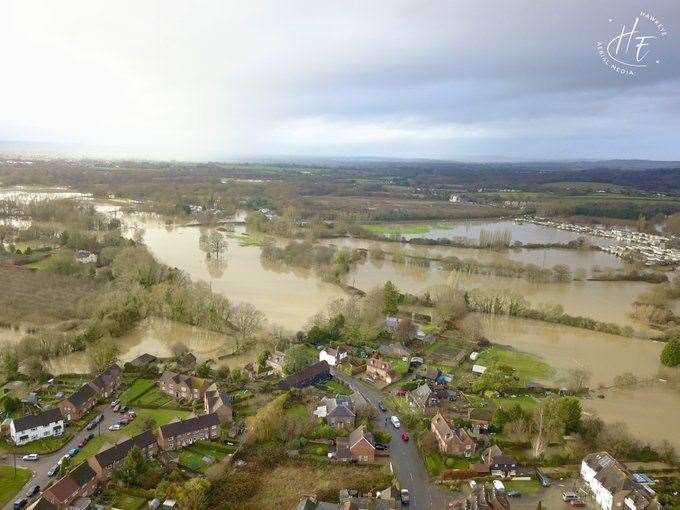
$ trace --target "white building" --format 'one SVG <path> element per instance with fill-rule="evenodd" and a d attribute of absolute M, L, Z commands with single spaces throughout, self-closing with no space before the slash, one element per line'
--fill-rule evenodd
<path fill-rule="evenodd" d="M 22 445 L 32 441 L 47 437 L 58 436 L 62 434 L 64 430 L 64 421 L 60 409 L 54 408 L 35 415 L 28 415 L 12 420 L 10 424 L 10 434 L 15 444 Z"/>
<path fill-rule="evenodd" d="M 78 250 L 75 255 L 75 258 L 77 262 L 85 264 L 88 263 L 97 263 L 97 255 L 88 251 L 84 250 Z"/>
<path fill-rule="evenodd" d="M 588 455 L 582 460 L 581 473 L 582 478 L 589 488 L 598 505 L 604 510 L 656 510 L 660 508 L 655 492 L 647 485 L 639 482 L 631 471 L 622 463 L 616 460 L 608 452 L 599 452 Z"/>
<path fill-rule="evenodd" d="M 344 350 L 340 348 L 332 348 L 328 347 L 323 349 L 319 352 L 319 361 L 325 361 L 331 366 L 336 366 L 339 364 L 347 357 L 348 353 Z"/>

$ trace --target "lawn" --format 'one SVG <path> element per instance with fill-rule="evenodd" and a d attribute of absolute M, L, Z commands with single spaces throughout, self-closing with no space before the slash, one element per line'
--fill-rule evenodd
<path fill-rule="evenodd" d="M 153 418 L 157 426 L 164 425 L 171 422 L 177 417 L 184 420 L 190 413 L 186 411 L 182 411 L 162 409 L 136 409 L 137 417 L 132 423 L 118 431 L 101 430 L 101 437 L 94 431 L 95 436 L 73 459 L 72 464 L 75 465 L 90 456 L 99 452 L 106 443 L 112 445 L 125 439 L 139 434 L 144 431 L 143 423 L 145 418 L 149 417 Z"/>
<path fill-rule="evenodd" d="M 29 469 L 17 468 L 15 477 L 13 466 L 0 465 L 0 506 L 3 507 L 7 502 L 11 501 L 22 488 L 31 478 L 32 474 Z"/>
<path fill-rule="evenodd" d="M 428 452 L 422 452 L 425 465 L 429 475 L 435 477 L 441 474 L 444 469 L 468 469 L 471 463 L 471 460 L 463 457 L 447 456 L 442 455 L 439 451 L 432 451 Z"/>
<path fill-rule="evenodd" d="M 384 399 L 384 405 L 388 408 L 388 411 L 392 412 L 397 415 L 400 419 L 404 416 L 410 414 L 415 414 L 415 410 L 410 404 L 408 397 L 389 396 Z"/>
<path fill-rule="evenodd" d="M 493 401 L 497 406 L 503 408 L 507 408 L 516 404 L 520 405 L 523 409 L 529 411 L 533 411 L 538 404 L 538 400 L 534 397 L 530 395 L 521 395 L 514 398 L 507 397 L 505 398 L 494 398 Z"/>
<path fill-rule="evenodd" d="M 202 441 L 178 451 L 180 464 L 186 466 L 195 471 L 204 472 L 210 465 L 220 461 L 235 450 L 235 447 L 226 446 L 218 443 L 206 441 Z M 209 457 L 213 459 L 213 463 L 206 464 L 202 458 Z"/>
<path fill-rule="evenodd" d="M 505 364 L 510 366 L 515 369 L 517 375 L 524 384 L 530 381 L 538 379 L 548 379 L 553 375 L 554 371 L 549 365 L 536 356 L 506 348 L 497 346 L 494 346 L 481 352 L 476 362 L 477 364 L 487 366 L 495 364 Z"/>
<path fill-rule="evenodd" d="M 507 481 L 503 481 L 505 487 L 508 492 L 515 490 L 521 492 L 523 496 L 531 496 L 536 494 L 541 491 L 542 487 L 538 481 L 534 479 L 529 480 L 519 480 L 515 481 L 511 480 Z"/>
<path fill-rule="evenodd" d="M 354 392 L 346 384 L 339 380 L 335 378 L 333 378 L 317 386 L 317 388 L 331 395 L 337 395 L 335 394 L 346 395 L 350 395 Z"/>
<path fill-rule="evenodd" d="M 132 386 L 126 389 L 120 397 L 120 401 L 125 404 L 131 404 L 137 399 L 156 386 L 156 381 L 149 379 L 137 379 Z"/>
<path fill-rule="evenodd" d="M 182 409 L 182 407 L 179 402 L 161 391 L 156 382 L 150 379 L 137 379 L 135 383 L 122 394 L 120 398 L 121 402 L 133 406 L 152 408 Z"/>
<path fill-rule="evenodd" d="M 32 453 L 38 453 L 43 454 L 53 452 L 59 449 L 70 440 L 73 436 L 72 432 L 67 432 L 60 436 L 55 436 L 41 439 L 19 446 L 17 446 L 9 442 L 5 439 L 0 440 L 0 450 L 10 452 L 15 452 L 19 454 Z"/>
<path fill-rule="evenodd" d="M 112 506 L 121 510 L 139 510 L 146 506 L 147 499 L 129 494 L 118 493 L 112 502 Z"/>
<path fill-rule="evenodd" d="M 286 414 L 293 417 L 304 418 L 308 417 L 308 412 L 306 406 L 302 404 L 299 404 L 286 409 Z"/>

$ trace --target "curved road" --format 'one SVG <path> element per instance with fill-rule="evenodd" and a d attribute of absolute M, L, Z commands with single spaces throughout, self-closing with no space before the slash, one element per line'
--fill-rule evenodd
<path fill-rule="evenodd" d="M 401 440 L 401 433 L 408 431 L 403 427 L 396 430 L 390 423 L 385 428 L 392 436 L 390 444 L 390 455 L 392 466 L 402 488 L 408 489 L 411 497 L 411 501 L 409 507 L 415 510 L 441 510 L 446 509 L 452 494 L 443 490 L 431 482 L 417 448 L 413 441 L 405 442 Z M 333 375 L 356 391 L 360 392 L 370 404 L 374 406 L 378 412 L 376 423 L 381 427 L 385 427 L 384 418 L 390 414 L 380 412 L 377 403 L 382 400 L 382 394 L 377 390 L 368 386 L 345 374 L 333 370 Z"/>

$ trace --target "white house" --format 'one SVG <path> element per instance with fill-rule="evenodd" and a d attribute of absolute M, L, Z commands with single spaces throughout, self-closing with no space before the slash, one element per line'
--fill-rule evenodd
<path fill-rule="evenodd" d="M 472 372 L 480 375 L 485 373 L 487 369 L 487 367 L 482 365 L 476 364 L 475 363 L 472 367 Z"/>
<path fill-rule="evenodd" d="M 64 421 L 60 409 L 54 408 L 35 415 L 28 415 L 12 420 L 10 424 L 10 434 L 15 444 L 22 445 L 32 441 L 51 436 L 58 436 L 62 434 L 64 430 Z"/>
<path fill-rule="evenodd" d="M 638 482 L 633 473 L 622 463 L 616 460 L 608 452 L 599 452 L 590 454 L 583 459 L 581 467 L 581 477 L 589 488 L 598 505 L 604 510 L 658 510 L 660 506 L 655 493 L 648 485 Z"/>
<path fill-rule="evenodd" d="M 340 348 L 334 348 L 329 347 L 322 349 L 319 353 L 319 361 L 325 361 L 331 366 L 335 366 L 339 364 L 347 357 L 348 353 L 344 349 Z"/>

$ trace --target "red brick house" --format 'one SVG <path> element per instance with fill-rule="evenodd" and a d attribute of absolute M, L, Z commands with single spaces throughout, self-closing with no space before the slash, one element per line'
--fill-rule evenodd
<path fill-rule="evenodd" d="M 67 420 L 78 420 L 92 408 L 96 405 L 98 398 L 98 394 L 89 383 L 84 385 L 72 395 L 58 404 L 63 416 Z"/>
<path fill-rule="evenodd" d="M 220 437 L 219 419 L 217 414 L 213 413 L 161 426 L 158 439 L 158 443 L 163 450 L 175 450 L 192 444 L 196 441 L 205 440 L 216 439 Z"/>
<path fill-rule="evenodd" d="M 388 384 L 392 383 L 397 376 L 390 363 L 386 362 L 378 355 L 376 355 L 368 359 L 366 367 L 366 373 L 370 378 L 382 380 Z"/>
<path fill-rule="evenodd" d="M 101 373 L 88 384 L 102 397 L 109 397 L 118 386 L 120 384 L 122 375 L 122 370 L 118 365 L 114 364 L 107 368 L 104 372 Z"/>
<path fill-rule="evenodd" d="M 205 391 L 209 389 L 216 389 L 213 381 L 192 376 L 178 373 L 171 371 L 165 371 L 159 380 L 160 390 L 178 400 L 203 400 Z"/>
<path fill-rule="evenodd" d="M 469 430 L 462 428 L 452 428 L 443 416 L 439 412 L 432 418 L 431 425 L 431 430 L 437 440 L 440 451 L 446 454 L 470 457 L 474 454 L 477 446 L 477 442 Z"/>
<path fill-rule="evenodd" d="M 336 438 L 336 459 L 342 461 L 348 461 L 352 460 L 361 463 L 369 463 L 375 461 L 375 442 L 372 434 L 366 430 L 364 426 L 360 426 L 352 432 L 348 437 Z"/>
<path fill-rule="evenodd" d="M 233 398 L 225 392 L 218 390 L 210 390 L 205 392 L 204 397 L 204 410 L 206 414 L 216 413 L 221 423 L 232 421 L 233 417 Z"/>
<path fill-rule="evenodd" d="M 154 456 L 158 450 L 156 440 L 151 431 L 148 430 L 142 433 L 88 458 L 88 463 L 95 473 L 99 480 L 108 479 L 111 475 L 114 468 L 123 461 L 131 449 L 135 446 L 139 447 L 146 458 L 150 458 Z"/>
<path fill-rule="evenodd" d="M 54 505 L 60 510 L 69 508 L 72 502 L 79 498 L 89 496 L 97 489 L 97 480 L 95 472 L 88 463 L 84 461 L 80 464 L 67 475 L 60 479 L 50 487 L 44 491 L 42 497 Z"/>

